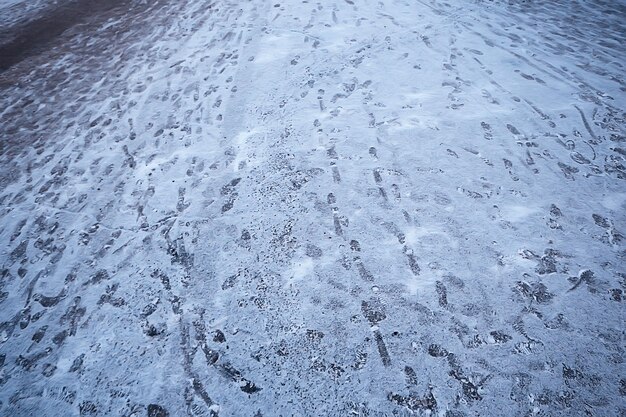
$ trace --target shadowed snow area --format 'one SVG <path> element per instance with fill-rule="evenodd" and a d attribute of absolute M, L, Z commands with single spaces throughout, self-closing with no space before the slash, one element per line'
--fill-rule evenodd
<path fill-rule="evenodd" d="M 499 1 L 458 0 L 178 1 L 0 1 L 0 174 L 0 416 L 251 416 L 626 416 L 626 126 L 626 4 L 623 0 Z"/>
<path fill-rule="evenodd" d="M 100 14 L 108 11 L 117 6 L 129 4 L 131 0 L 60 0 L 51 3 L 45 0 L 24 1 L 20 0 L 0 0 L 0 70 L 6 70 L 28 56 L 42 51 L 58 36 L 68 29 L 87 20 L 95 14 Z"/>

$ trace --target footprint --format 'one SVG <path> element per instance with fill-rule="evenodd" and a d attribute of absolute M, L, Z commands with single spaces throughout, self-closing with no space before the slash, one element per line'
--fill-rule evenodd
<path fill-rule="evenodd" d="M 391 185 L 392 193 L 396 202 L 400 202 L 401 200 L 401 196 L 400 192 L 399 187 L 397 184 L 393 184 Z"/>

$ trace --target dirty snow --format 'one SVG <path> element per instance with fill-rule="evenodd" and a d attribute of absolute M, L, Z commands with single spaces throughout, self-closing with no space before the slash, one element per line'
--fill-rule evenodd
<path fill-rule="evenodd" d="M 626 166 L 624 53 L 626 10 L 624 1 L 400 1 L 180 1 L 125 1 L 81 19 L 33 51 L 24 50 L 18 61 L 0 75 L 0 238 L 0 415 L 13 416 L 476 416 L 626 415 L 625 295 Z"/>

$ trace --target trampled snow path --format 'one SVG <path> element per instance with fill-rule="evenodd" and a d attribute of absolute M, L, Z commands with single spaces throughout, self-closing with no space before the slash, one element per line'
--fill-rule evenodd
<path fill-rule="evenodd" d="M 492 416 L 616 416 L 626 414 L 625 292 L 626 166 L 624 56 L 626 7 L 622 1 L 281 1 L 182 1 L 128 2 L 82 20 L 0 74 L 0 237 L 0 415 L 5 416 Z"/>

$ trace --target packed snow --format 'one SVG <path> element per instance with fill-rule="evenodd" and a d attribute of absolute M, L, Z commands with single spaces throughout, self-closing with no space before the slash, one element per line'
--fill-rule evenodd
<path fill-rule="evenodd" d="M 626 81 L 626 3 L 621 0 L 508 1 L 450 0 L 159 1 L 119 0 L 95 8 L 93 0 L 49 1 L 0 0 L 2 29 L 0 87 L 0 285 L 0 416 L 443 416 L 626 416 L 626 251 Z M 61 12 L 66 17 L 54 33 L 37 30 Z"/>

